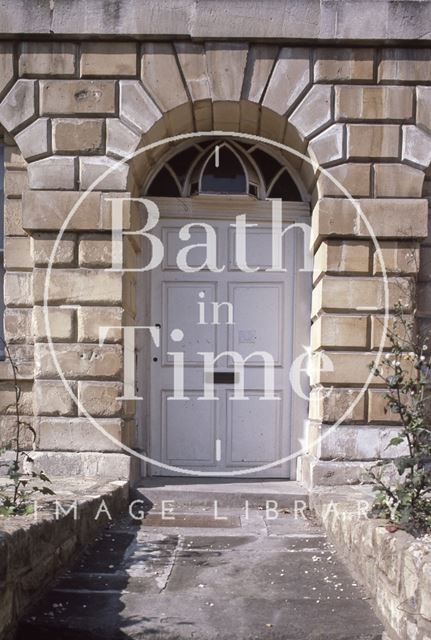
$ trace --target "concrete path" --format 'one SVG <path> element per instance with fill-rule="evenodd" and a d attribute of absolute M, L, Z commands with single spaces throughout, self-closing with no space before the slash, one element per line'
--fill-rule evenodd
<path fill-rule="evenodd" d="M 337 558 L 321 529 L 291 508 L 282 508 L 277 519 L 270 519 L 275 514 L 255 506 L 246 510 L 245 506 L 224 508 L 216 514 L 226 520 L 215 519 L 212 507 L 195 505 L 176 514 L 176 520 L 165 520 L 154 509 L 142 524 L 128 520 L 112 525 L 79 560 L 70 572 L 62 576 L 48 595 L 21 626 L 18 640 L 98 640 L 141 639 L 252 640 L 376 640 L 382 638 L 382 629 L 364 593 Z"/>

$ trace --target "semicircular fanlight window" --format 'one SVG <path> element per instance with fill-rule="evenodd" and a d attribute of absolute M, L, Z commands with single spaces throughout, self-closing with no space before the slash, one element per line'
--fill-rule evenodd
<path fill-rule="evenodd" d="M 201 192 L 206 193 L 219 193 L 242 194 L 247 193 L 247 179 L 242 165 L 237 156 L 226 146 L 222 146 L 216 151 L 211 154 L 204 168 L 201 179 Z"/>
<path fill-rule="evenodd" d="M 166 167 L 163 167 L 157 174 L 151 183 L 148 192 L 148 196 L 161 197 L 178 197 L 181 195 L 177 184 L 172 175 Z"/>
<path fill-rule="evenodd" d="M 301 201 L 300 193 L 297 187 L 287 170 L 283 170 L 280 174 L 271 187 L 268 194 L 268 198 L 279 198 L 286 201 Z"/>

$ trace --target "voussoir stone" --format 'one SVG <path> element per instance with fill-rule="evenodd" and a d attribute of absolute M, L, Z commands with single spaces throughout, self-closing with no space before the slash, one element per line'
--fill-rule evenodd
<path fill-rule="evenodd" d="M 427 168 L 431 162 L 431 134 L 428 133 L 420 129 L 414 125 L 406 125 L 402 127 L 402 160 L 410 162 L 421 167 Z"/>
<path fill-rule="evenodd" d="M 137 81 L 125 80 L 120 82 L 120 113 L 121 119 L 135 127 L 140 132 L 147 132 L 162 116 L 160 110 L 147 93 L 141 83 Z"/>
<path fill-rule="evenodd" d="M 305 48 L 290 48 L 286 47 L 282 49 L 272 72 L 264 98 L 263 105 L 282 115 L 286 113 L 310 84 L 310 50 Z"/>
<path fill-rule="evenodd" d="M 140 141 L 140 136 L 138 135 L 118 119 L 112 118 L 108 118 L 106 121 L 106 154 L 116 156 L 122 158 L 134 152 L 138 146 Z"/>
<path fill-rule="evenodd" d="M 188 102 L 188 98 L 178 66 L 173 46 L 169 43 L 163 42 L 149 42 L 142 45 L 141 71 L 141 78 L 144 85 L 148 92 L 162 109 L 167 111 Z M 169 78 L 169 83 L 166 82 L 166 78 Z"/>
<path fill-rule="evenodd" d="M 2 42 L 0 45 L 0 98 L 5 91 L 6 91 L 8 86 L 12 83 L 14 76 L 14 46 L 12 42 Z"/>
<path fill-rule="evenodd" d="M 302 138 L 308 138 L 330 123 L 332 118 L 332 86 L 323 84 L 313 86 L 292 114 L 288 121 L 299 131 Z"/>
<path fill-rule="evenodd" d="M 8 132 L 13 132 L 17 129 L 23 126 L 36 116 L 35 92 L 36 80 L 29 80 L 19 79 L 13 86 L 0 105 L 0 122 Z"/>
<path fill-rule="evenodd" d="M 48 128 L 48 118 L 39 118 L 14 137 L 23 156 L 28 160 L 32 160 L 40 156 L 47 155 L 49 151 Z"/>
<path fill-rule="evenodd" d="M 308 149 L 311 157 L 314 161 L 323 166 L 330 163 L 343 159 L 343 142 L 345 135 L 345 127 L 341 124 L 334 124 L 329 127 L 310 141 Z"/>

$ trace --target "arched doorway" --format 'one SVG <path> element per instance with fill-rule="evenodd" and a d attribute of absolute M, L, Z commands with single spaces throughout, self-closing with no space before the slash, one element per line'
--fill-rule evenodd
<path fill-rule="evenodd" d="M 307 409 L 305 401 L 293 393 L 289 376 L 294 362 L 307 344 L 310 312 L 310 274 L 302 272 L 304 233 L 299 228 L 283 233 L 280 243 L 282 264 L 274 263 L 274 228 L 272 215 L 275 201 L 284 227 L 307 222 L 309 215 L 304 190 L 294 171 L 276 151 L 238 139 L 219 139 L 203 138 L 173 150 L 150 172 L 141 193 L 156 203 L 161 214 L 156 231 L 165 249 L 163 262 L 137 290 L 150 290 L 146 321 L 159 328 L 160 345 L 150 344 L 144 360 L 151 363 L 150 375 L 143 374 L 148 411 L 141 417 L 147 428 L 143 445 L 152 458 L 172 467 L 219 475 L 243 472 L 252 477 L 295 477 L 296 464 L 284 459 L 299 448 Z M 153 466 L 152 475 L 176 475 L 172 469 Z"/>

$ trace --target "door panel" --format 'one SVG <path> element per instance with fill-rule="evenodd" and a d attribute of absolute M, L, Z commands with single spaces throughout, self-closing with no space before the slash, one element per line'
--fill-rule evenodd
<path fill-rule="evenodd" d="M 161 324 L 161 339 L 160 350 L 153 344 L 150 390 L 151 457 L 171 465 L 200 471 L 204 474 L 216 472 L 221 474 L 267 464 L 287 456 L 291 449 L 291 393 L 288 379 L 289 365 L 292 360 L 294 279 L 295 250 L 292 236 L 285 235 L 285 273 L 265 272 L 271 265 L 271 226 L 259 220 L 258 227 L 247 229 L 247 260 L 249 266 L 260 266 L 255 273 L 244 273 L 235 264 L 235 245 L 234 230 L 229 219 L 211 219 L 210 224 L 217 231 L 217 266 L 225 266 L 224 272 L 216 273 L 207 269 L 194 273 L 184 273 L 176 267 L 176 258 L 179 250 L 194 243 L 206 242 L 203 230 L 193 230 L 191 239 L 185 243 L 179 239 L 179 230 L 188 220 L 161 218 L 159 232 L 166 250 L 162 267 L 151 272 L 151 324 Z M 204 375 L 202 352 L 218 354 L 227 350 L 234 351 L 245 358 L 255 351 L 266 351 L 273 356 L 275 363 L 274 376 L 277 399 L 263 399 L 264 373 L 262 357 L 255 357 L 246 362 L 244 380 L 246 401 L 234 398 L 235 387 L 228 378 L 222 377 L 219 384 L 214 385 L 215 400 L 203 399 Z M 168 352 L 184 352 L 184 395 L 190 400 L 173 400 L 173 358 Z M 288 477 L 289 465 L 283 462 L 277 466 L 254 472 L 251 477 Z M 219 324 L 214 324 L 212 303 L 230 302 L 233 306 L 233 325 L 227 324 L 228 314 L 226 308 L 220 309 Z M 222 373 L 235 371 L 231 357 L 216 360 L 214 371 Z M 189 264 L 200 265 L 205 261 L 205 250 L 199 248 L 189 252 Z M 172 340 L 170 332 L 180 328 L 185 337 L 179 341 Z M 172 475 L 176 473 L 153 466 L 152 474 Z"/>

